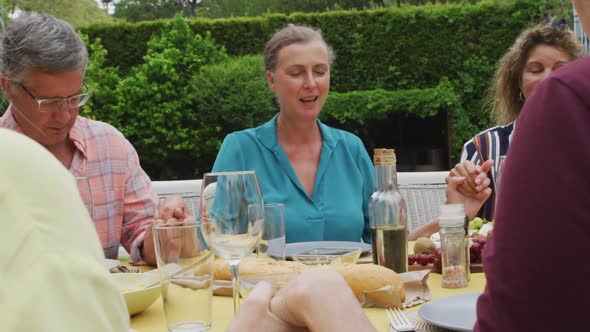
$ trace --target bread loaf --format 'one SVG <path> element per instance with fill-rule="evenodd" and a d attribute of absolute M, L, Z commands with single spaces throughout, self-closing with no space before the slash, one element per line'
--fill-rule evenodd
<path fill-rule="evenodd" d="M 270 259 L 259 259 L 252 257 L 247 257 L 240 264 L 240 276 L 251 276 L 265 274 L 271 274 L 295 272 L 316 268 L 331 269 L 341 274 L 350 287 L 357 298 L 361 300 L 363 293 L 368 292 L 372 292 L 371 298 L 375 302 L 371 305 L 386 307 L 391 307 L 391 291 L 395 292 L 402 303 L 405 301 L 405 291 L 402 279 L 393 271 L 381 266 L 370 264 L 342 265 L 331 265 L 318 267 L 305 265 L 297 262 L 287 261 L 277 261 Z M 215 263 L 214 278 L 217 280 L 231 280 L 231 275 L 229 266 L 224 260 L 217 260 Z M 382 292 L 373 292 L 381 289 L 385 290 L 380 294 Z"/>
<path fill-rule="evenodd" d="M 378 265 L 370 264 L 357 264 L 355 265 L 337 265 L 328 267 L 340 273 L 349 285 L 356 297 L 360 300 L 363 292 L 374 291 L 390 287 L 398 296 L 402 304 L 405 300 L 405 289 L 402 280 L 397 273 L 387 268 Z M 389 301 L 385 289 L 384 294 L 381 300 L 377 299 L 378 304 L 384 304 Z M 379 294 L 373 294 L 373 298 L 379 297 Z"/>
<path fill-rule="evenodd" d="M 239 267 L 239 272 L 240 276 L 251 276 L 267 274 L 274 274 L 294 272 L 300 272 L 309 267 L 301 263 L 289 261 L 279 261 L 271 259 L 250 257 L 247 257 L 242 260 Z M 214 280 L 231 280 L 231 271 L 228 263 L 223 260 L 216 260 L 215 264 L 214 275 Z"/>

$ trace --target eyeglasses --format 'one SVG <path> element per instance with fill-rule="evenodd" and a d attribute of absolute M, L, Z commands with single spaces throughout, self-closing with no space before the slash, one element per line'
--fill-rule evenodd
<path fill-rule="evenodd" d="M 34 96 L 22 83 L 14 81 L 38 104 L 38 111 L 43 112 L 52 112 L 60 109 L 65 102 L 67 109 L 76 108 L 80 107 L 86 104 L 90 97 L 92 93 L 91 89 L 83 81 L 83 86 L 88 92 L 66 98 L 57 98 L 39 99 Z"/>

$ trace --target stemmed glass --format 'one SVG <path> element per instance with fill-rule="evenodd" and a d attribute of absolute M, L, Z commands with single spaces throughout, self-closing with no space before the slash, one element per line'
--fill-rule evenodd
<path fill-rule="evenodd" d="M 92 221 L 94 221 L 93 208 L 94 206 L 93 201 L 93 197 L 91 188 L 88 177 L 76 177 L 76 182 L 80 196 L 88 211 L 90 217 Z"/>
<path fill-rule="evenodd" d="M 264 214 L 249 215 L 249 206 L 258 205 L 260 210 L 264 210 L 264 205 L 257 177 L 254 171 L 208 173 L 204 175 L 202 182 L 201 198 L 199 206 L 199 214 L 203 236 L 208 245 L 215 254 L 228 262 L 231 268 L 234 309 L 234 315 L 238 311 L 239 270 L 239 264 L 242 259 L 250 254 L 256 247 L 262 235 L 264 226 Z"/>

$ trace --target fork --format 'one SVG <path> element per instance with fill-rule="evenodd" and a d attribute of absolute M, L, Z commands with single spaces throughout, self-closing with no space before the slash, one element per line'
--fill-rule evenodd
<path fill-rule="evenodd" d="M 389 309 L 385 309 L 390 323 L 394 330 L 401 332 L 405 332 L 416 331 L 414 326 L 400 309 L 393 307 L 395 308 Z"/>

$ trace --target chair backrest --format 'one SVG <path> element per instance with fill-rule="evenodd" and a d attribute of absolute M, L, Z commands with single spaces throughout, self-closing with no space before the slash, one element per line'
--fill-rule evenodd
<path fill-rule="evenodd" d="M 187 207 L 195 217 L 197 215 L 202 181 L 201 179 L 196 179 L 194 180 L 186 180 L 164 181 L 152 181 L 152 186 L 154 191 L 159 197 L 174 196 L 179 196 L 183 198 Z"/>
<path fill-rule="evenodd" d="M 446 171 L 440 172 L 401 172 L 397 173 L 398 181 L 398 188 L 401 194 L 405 199 L 407 204 L 408 218 L 408 229 L 413 230 L 425 224 L 438 217 L 440 205 L 445 204 L 446 200 L 446 189 L 447 187 L 445 179 L 450 172 Z"/>

